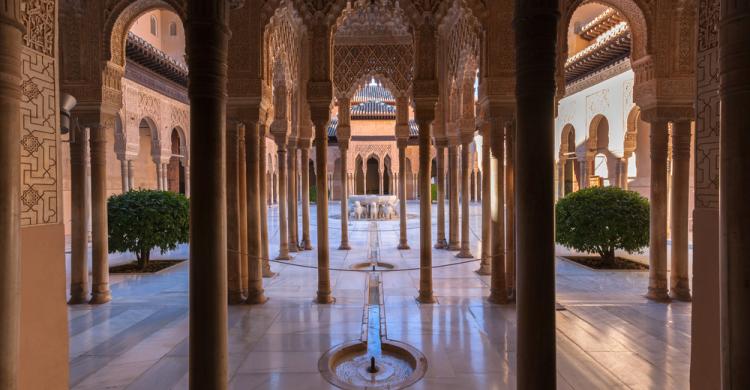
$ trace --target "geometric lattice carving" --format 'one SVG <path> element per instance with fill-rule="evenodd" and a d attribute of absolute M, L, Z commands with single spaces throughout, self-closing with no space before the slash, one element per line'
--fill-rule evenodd
<path fill-rule="evenodd" d="M 26 33 L 24 37 L 25 46 L 48 56 L 54 56 L 55 41 L 54 37 L 55 31 L 55 12 L 56 4 L 55 0 L 25 0 L 21 2 L 22 16 L 22 21 L 26 29 Z"/>
<path fill-rule="evenodd" d="M 58 222 L 57 149 L 57 102 L 55 78 L 56 72 L 54 59 L 24 47 L 22 55 L 23 72 L 21 108 L 22 130 L 20 146 L 21 158 L 21 215 L 22 225 L 48 224 Z"/>
<path fill-rule="evenodd" d="M 388 87 L 393 89 L 392 93 L 398 96 L 404 96 L 413 84 L 413 48 L 411 44 L 389 44 L 387 45 L 354 45 L 334 46 L 334 85 L 338 93 L 350 97 L 354 94 L 365 76 L 378 76 L 383 78 Z"/>

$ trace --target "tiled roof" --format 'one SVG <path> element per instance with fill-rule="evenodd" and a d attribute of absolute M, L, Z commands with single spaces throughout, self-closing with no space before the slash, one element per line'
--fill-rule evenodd
<path fill-rule="evenodd" d="M 187 66 L 181 63 L 155 47 L 140 37 L 129 31 L 126 44 L 126 53 L 127 59 L 139 64 L 158 74 L 183 86 L 187 86 L 188 72 Z"/>
<path fill-rule="evenodd" d="M 394 106 L 381 101 L 374 101 L 370 100 L 351 107 L 351 115 L 352 119 L 395 119 L 396 113 L 396 109 Z"/>
<path fill-rule="evenodd" d="M 393 104 L 395 103 L 395 99 L 391 92 L 380 84 L 368 83 L 357 91 L 352 99 L 352 104 L 356 104 L 369 101 L 382 101 Z"/>
<path fill-rule="evenodd" d="M 596 37 L 594 43 L 567 59 L 565 63 L 565 80 L 568 84 L 585 77 L 620 60 L 629 56 L 631 43 L 632 42 L 630 29 L 627 23 L 623 21 Z"/>

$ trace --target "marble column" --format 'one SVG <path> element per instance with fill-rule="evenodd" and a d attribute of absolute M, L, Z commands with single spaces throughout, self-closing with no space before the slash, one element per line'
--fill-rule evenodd
<path fill-rule="evenodd" d="M 470 179 L 471 172 L 470 167 L 470 157 L 469 142 L 463 142 L 461 146 L 461 230 L 460 249 L 456 257 L 461 258 L 473 258 L 470 248 L 470 228 L 469 224 L 470 220 L 470 200 L 471 196 Z"/>
<path fill-rule="evenodd" d="M 157 187 L 156 189 L 161 191 L 162 189 L 163 191 L 163 186 L 162 179 L 163 181 L 162 169 L 162 165 L 159 161 L 155 161 L 156 169 Z"/>
<path fill-rule="evenodd" d="M 246 296 L 248 289 L 248 227 L 249 229 L 247 214 L 247 186 L 246 141 L 245 133 L 247 128 L 243 125 L 234 127 L 238 130 L 238 137 L 237 141 L 238 149 L 237 163 L 238 169 L 237 174 L 238 180 L 237 185 L 239 193 L 238 195 L 239 215 L 239 229 L 240 233 L 239 242 L 239 260 L 241 288 L 242 296 Z M 228 218 L 232 217 L 228 209 Z"/>
<path fill-rule="evenodd" d="M 578 160 L 580 168 L 580 187 L 581 189 L 588 188 L 589 186 L 589 178 L 588 165 L 588 161 L 586 157 L 583 158 L 585 159 L 579 160 L 581 159 Z"/>
<path fill-rule="evenodd" d="M 453 145 L 454 146 L 448 146 L 448 167 L 449 171 L 448 175 L 449 179 L 449 236 L 448 249 L 454 251 L 460 249 L 459 236 L 459 214 L 458 210 L 459 206 L 459 200 L 458 191 L 459 185 L 458 174 L 459 170 L 458 163 L 457 146 Z"/>
<path fill-rule="evenodd" d="M 316 165 L 318 168 L 316 177 L 318 191 L 317 212 L 318 282 L 318 287 L 315 301 L 320 304 L 329 304 L 335 301 L 332 295 L 329 270 L 330 260 L 329 256 L 328 225 L 328 189 L 326 186 L 327 157 L 328 139 L 327 132 L 328 118 L 313 118 L 315 130 Z"/>
<path fill-rule="evenodd" d="M 421 196 L 419 200 L 420 210 L 420 276 L 418 301 L 424 304 L 437 302 L 433 294 L 432 273 L 431 203 L 430 196 L 431 160 L 430 156 L 431 142 L 431 125 L 435 117 L 434 103 L 426 108 L 419 108 L 415 117 L 419 130 L 419 170 L 418 177 Z"/>
<path fill-rule="evenodd" d="M 291 258 L 289 254 L 290 250 L 288 240 L 287 215 L 287 164 L 286 141 L 281 137 L 277 137 L 276 143 L 277 145 L 278 167 L 278 199 L 279 235 L 279 254 L 276 259 L 279 260 L 290 260 Z"/>
<path fill-rule="evenodd" d="M 310 191 L 309 170 L 310 162 L 309 156 L 310 142 L 308 139 L 305 144 L 300 148 L 301 158 L 301 188 L 302 202 L 301 206 L 302 210 L 302 246 L 303 250 L 312 250 L 312 245 L 310 237 L 310 201 L 309 197 Z"/>
<path fill-rule="evenodd" d="M 127 163 L 128 189 L 131 190 L 135 189 L 134 186 L 134 161 L 132 160 L 128 160 Z M 189 174 L 186 167 L 186 176 Z M 187 176 L 186 179 L 187 181 Z"/>
<path fill-rule="evenodd" d="M 225 151 L 226 167 L 226 177 L 227 249 L 227 270 L 228 304 L 238 304 L 243 302 L 241 272 L 240 262 L 242 257 L 240 251 L 241 247 L 240 243 L 241 235 L 240 226 L 243 222 L 240 217 L 239 164 L 239 129 L 241 125 L 234 121 L 229 121 L 226 126 L 226 147 Z"/>
<path fill-rule="evenodd" d="M 516 291 L 516 265 L 517 259 L 516 255 L 515 224 L 516 209 L 515 204 L 515 138 L 516 127 L 514 123 L 510 122 L 506 127 L 505 142 L 505 199 L 506 207 L 505 224 L 506 228 L 505 232 L 506 242 L 506 285 L 509 291 L 508 296 L 511 301 L 515 301 Z"/>
<path fill-rule="evenodd" d="M 507 291 L 506 256 L 505 237 L 506 232 L 505 225 L 505 208 L 504 139 L 505 125 L 509 119 L 503 118 L 490 118 L 490 137 L 491 147 L 490 170 L 494 178 L 491 199 L 491 270 L 489 303 L 504 304 L 509 302 Z"/>
<path fill-rule="evenodd" d="M 722 372 L 722 389 L 750 389 L 750 334 L 747 329 L 750 322 L 750 268 L 747 257 L 750 252 L 750 207 L 748 200 L 750 177 L 750 158 L 747 153 L 750 140 L 750 58 L 747 51 L 750 46 L 750 4 L 746 1 L 721 1 L 719 32 L 721 119 L 720 211 L 720 264 L 723 276 L 721 287 L 722 299 Z"/>
<path fill-rule="evenodd" d="M 341 238 L 338 250 L 349 250 L 351 249 L 348 238 L 348 190 L 347 186 L 348 156 L 348 149 L 349 143 L 348 139 L 339 140 L 340 160 L 341 193 L 340 211 L 341 213 Z"/>
<path fill-rule="evenodd" d="M 649 253 L 650 257 L 649 282 L 647 298 L 662 301 L 669 299 L 667 292 L 667 200 L 668 193 L 667 176 L 668 130 L 668 122 L 664 120 L 652 120 L 650 138 L 651 167 L 650 206 L 650 238 Z"/>
<path fill-rule="evenodd" d="M 72 128 L 71 133 L 70 151 L 71 159 L 71 185 L 71 257 L 70 264 L 71 272 L 69 304 L 82 304 L 88 302 L 88 225 L 90 217 L 90 194 L 88 190 L 86 173 L 89 159 L 88 128 Z"/>
<path fill-rule="evenodd" d="M 554 193 L 554 159 L 555 75 L 559 13 L 559 0 L 524 1 L 515 0 L 516 89 L 515 176 L 517 275 L 517 388 L 522 389 L 556 389 L 557 372 L 556 367 Z"/>
<path fill-rule="evenodd" d="M 491 248 L 492 234 L 492 197 L 491 192 L 492 190 L 490 176 L 492 161 L 491 162 L 490 127 L 485 125 L 482 134 L 482 187 L 481 189 L 483 193 L 481 197 L 482 211 L 482 226 L 481 224 L 482 233 L 481 260 L 480 265 L 476 272 L 481 275 L 491 275 L 491 265 L 492 253 Z"/>
<path fill-rule="evenodd" d="M 671 261 L 670 284 L 670 294 L 672 298 L 684 301 L 690 301 L 691 299 L 688 263 L 688 235 L 689 231 L 688 220 L 689 207 L 688 203 L 689 197 L 691 130 L 691 121 L 674 121 L 672 135 L 672 158 L 671 209 Z"/>
<path fill-rule="evenodd" d="M 287 156 L 288 160 L 287 169 L 287 189 L 286 194 L 288 225 L 288 244 L 289 252 L 298 252 L 298 243 L 296 239 L 296 227 L 295 220 L 297 211 L 296 204 L 296 190 L 295 186 L 296 180 L 296 174 L 295 170 L 296 162 L 296 140 L 292 140 L 290 139 L 287 145 Z"/>
<path fill-rule="evenodd" d="M 129 191 L 128 182 L 128 164 L 127 160 L 123 157 L 120 161 L 120 167 L 122 191 L 124 193 Z"/>
<path fill-rule="evenodd" d="M 292 167 L 293 179 L 292 183 L 293 187 L 292 196 L 293 212 L 291 212 L 292 218 L 292 228 L 294 248 L 298 251 L 301 250 L 299 243 L 300 243 L 299 236 L 299 193 L 300 183 L 298 149 L 299 151 L 296 141 L 292 161 Z"/>
<path fill-rule="evenodd" d="M 405 138 L 398 138 L 397 142 L 399 165 L 399 221 L 400 219 L 399 228 L 399 243 L 397 249 L 404 250 L 410 249 L 407 237 L 407 219 L 406 196 L 406 158 L 405 153 L 408 140 Z"/>
<path fill-rule="evenodd" d="M 189 198 L 191 194 L 190 183 L 190 166 L 185 164 L 184 168 L 184 172 L 185 192 L 185 196 Z"/>
<path fill-rule="evenodd" d="M 20 207 L 21 159 L 20 155 L 21 129 L 22 125 L 20 112 L 22 75 L 21 71 L 22 35 L 26 30 L 21 22 L 20 7 L 21 1 L 17 0 L 4 1 L 4 6 L 0 8 L 0 183 L 4 183 L 0 188 L 0 287 L 0 355 L 0 389 L 18 390 L 18 380 L 21 306 L 20 283 Z"/>
<path fill-rule="evenodd" d="M 168 164 L 162 164 L 162 181 L 163 191 L 169 191 L 168 174 Z"/>
<path fill-rule="evenodd" d="M 379 191 L 379 195 L 383 195 L 384 193 L 384 171 L 383 169 L 379 169 L 378 172 Z"/>
<path fill-rule="evenodd" d="M 91 188 L 92 264 L 92 283 L 91 304 L 101 304 L 111 301 L 111 294 L 109 286 L 108 239 L 107 204 L 107 140 L 106 133 L 111 130 L 102 125 L 94 125 L 90 130 L 91 172 Z"/>
<path fill-rule="evenodd" d="M 261 138 L 259 122 L 245 122 L 245 142 L 247 199 L 248 240 L 247 244 L 248 252 L 247 258 L 248 286 L 245 304 L 262 304 L 267 300 L 264 294 L 263 283 L 263 275 L 261 218 L 262 198 L 260 192 L 260 155 L 260 148 Z"/>
<path fill-rule="evenodd" d="M 188 91 L 191 107 L 201 107 L 190 111 L 191 187 L 199 189 L 192 195 L 190 216 L 191 230 L 190 254 L 189 323 L 189 387 L 193 389 L 226 390 L 228 375 L 226 248 L 226 179 L 224 166 L 227 86 L 227 58 L 229 31 L 227 26 L 228 2 L 204 0 L 187 1 L 186 36 L 186 56 L 190 70 Z"/>
<path fill-rule="evenodd" d="M 621 168 L 620 171 L 620 182 L 619 184 L 620 188 L 627 190 L 629 186 L 628 175 L 629 175 L 628 168 L 628 156 L 621 158 L 619 163 Z"/>
<path fill-rule="evenodd" d="M 441 143 L 436 142 L 436 159 L 437 193 L 437 240 L 434 247 L 437 249 L 446 249 L 448 246 L 445 236 L 445 175 L 444 164 L 445 148 L 444 141 L 440 142 Z"/>
<path fill-rule="evenodd" d="M 267 173 L 268 169 L 267 146 L 267 126 L 261 123 L 259 126 L 260 137 L 259 146 L 259 171 L 260 175 L 259 186 L 260 199 L 262 199 L 262 206 L 260 209 L 261 248 L 262 264 L 262 273 L 264 278 L 272 277 L 276 274 L 270 270 L 270 262 L 268 228 L 268 223 L 267 206 L 273 201 L 269 197 L 269 188 L 273 190 L 273 183 L 272 174 L 270 183 L 266 180 L 269 176 Z"/>

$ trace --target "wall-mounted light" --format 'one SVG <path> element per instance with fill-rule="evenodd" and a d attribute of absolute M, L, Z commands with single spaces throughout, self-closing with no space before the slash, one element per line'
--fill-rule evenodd
<path fill-rule="evenodd" d="M 76 106 L 77 100 L 72 96 L 66 93 L 62 93 L 60 101 L 60 130 L 61 134 L 66 134 L 70 132 L 71 122 L 71 113 L 72 109 Z"/>

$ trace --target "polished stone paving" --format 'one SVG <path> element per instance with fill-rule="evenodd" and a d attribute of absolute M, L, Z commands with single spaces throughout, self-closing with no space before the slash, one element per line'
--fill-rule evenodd
<path fill-rule="evenodd" d="M 654 303 L 643 298 L 649 278 L 646 272 L 600 272 L 557 259 L 557 299 L 563 310 L 557 311 L 558 388 L 565 389 L 688 389 L 691 305 L 687 303 Z M 475 275 L 478 262 L 462 263 L 453 252 L 433 250 L 434 265 L 449 265 L 432 271 L 438 305 L 420 305 L 414 300 L 418 286 L 418 218 L 407 221 L 411 250 L 398 251 L 398 221 L 377 222 L 380 260 L 394 263 L 401 271 L 383 273 L 387 338 L 405 342 L 421 350 L 429 361 L 426 375 L 413 389 L 515 389 L 515 307 L 486 304 L 490 277 Z M 340 221 L 332 218 L 329 224 L 333 292 L 337 300 L 334 305 L 317 305 L 312 302 L 317 285 L 315 265 L 316 250 L 295 253 L 292 262 L 271 264 L 277 276 L 264 282 L 269 301 L 263 306 L 229 306 L 229 366 L 231 389 L 333 389 L 317 371 L 319 357 L 334 345 L 361 337 L 366 273 L 343 271 L 356 263 L 369 261 L 372 251 L 368 245 L 369 221 L 350 221 L 351 251 L 338 251 Z M 99 306 L 77 305 L 69 308 L 70 354 L 70 387 L 76 389 L 187 389 L 188 345 L 188 263 L 184 263 L 159 274 L 144 276 L 112 276 L 113 302 Z M 471 204 L 472 254 L 479 255 L 481 246 L 479 204 Z M 277 212 L 274 206 L 268 210 L 271 256 L 278 253 Z M 186 258 L 186 245 L 165 257 Z M 418 213 L 418 203 L 409 203 L 409 213 Z M 332 215 L 338 211 L 338 203 L 330 203 Z M 311 238 L 316 242 L 315 226 Z"/>

